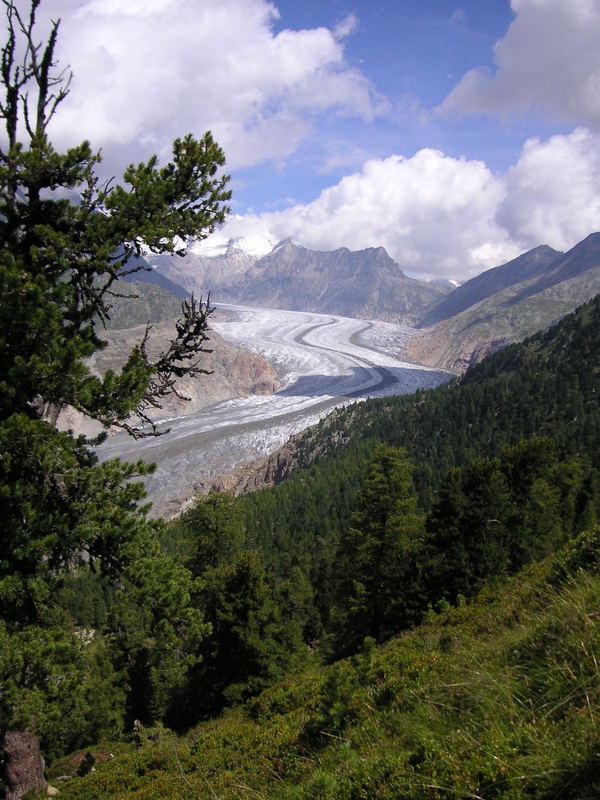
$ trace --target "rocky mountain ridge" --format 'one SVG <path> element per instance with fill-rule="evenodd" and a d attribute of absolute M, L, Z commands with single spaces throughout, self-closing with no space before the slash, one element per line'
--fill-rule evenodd
<path fill-rule="evenodd" d="M 232 242 L 225 254 L 208 257 L 190 251 L 182 258 L 177 256 L 156 258 L 150 261 L 162 274 L 198 295 L 210 293 L 214 302 L 339 314 L 345 316 L 372 318 L 414 324 L 428 308 L 445 296 L 451 289 L 449 284 L 429 283 L 408 277 L 382 246 L 353 252 L 344 247 L 331 251 L 318 251 L 303 247 L 290 238 L 277 244 L 270 253 L 260 258 L 255 258 L 240 250 Z"/>
<path fill-rule="evenodd" d="M 496 293 L 502 291 L 512 285 L 521 283 L 529 278 L 537 278 L 556 258 L 562 254 L 546 245 L 541 245 L 504 264 L 485 271 L 457 287 L 431 309 L 425 315 L 419 322 L 418 327 L 423 328 L 432 326 L 461 312 Z"/>
<path fill-rule="evenodd" d="M 332 251 L 314 251 L 288 239 L 277 244 L 270 253 L 259 258 L 248 254 L 231 241 L 225 252 L 211 256 L 201 255 L 192 248 L 185 257 L 160 257 L 155 269 L 198 295 L 211 291 L 212 301 L 272 308 L 312 311 L 404 323 L 418 328 L 418 332 L 409 342 L 405 356 L 408 360 L 458 372 L 507 344 L 547 327 L 600 291 L 600 233 L 593 233 L 564 254 L 543 244 L 504 264 L 486 271 L 454 289 L 448 282 L 423 282 L 408 277 L 382 247 L 355 251 L 342 248 Z"/>
<path fill-rule="evenodd" d="M 510 262 L 483 273 L 459 287 L 428 312 L 421 321 L 421 331 L 407 343 L 407 356 L 415 361 L 460 372 L 503 346 L 522 339 L 548 327 L 600 292 L 600 233 L 592 233 L 564 254 L 545 246 L 539 247 Z"/>

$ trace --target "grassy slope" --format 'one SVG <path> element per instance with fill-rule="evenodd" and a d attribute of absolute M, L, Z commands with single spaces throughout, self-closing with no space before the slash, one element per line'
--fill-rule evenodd
<path fill-rule="evenodd" d="M 548 326 L 570 312 L 600 291 L 600 271 L 591 271 L 582 275 L 515 302 L 515 297 L 523 285 L 509 288 L 426 330 L 408 343 L 409 352 L 412 357 L 425 359 L 426 363 L 449 369 L 464 370 L 472 360 L 472 353 L 476 356 L 474 361 L 479 361 L 483 356 L 499 347 L 522 339 Z"/>
<path fill-rule="evenodd" d="M 436 366 L 462 371 L 471 363 L 478 362 L 487 354 L 510 342 L 518 340 L 548 326 L 600 292 L 600 234 L 592 233 L 566 253 L 558 253 L 544 246 L 531 251 L 506 264 L 485 272 L 462 285 L 431 310 L 421 323 L 422 333 L 408 342 L 408 357 Z"/>
<path fill-rule="evenodd" d="M 302 676 L 274 687 L 247 705 L 193 730 L 186 738 L 177 740 L 168 731 L 149 731 L 140 749 L 122 753 L 86 778 L 73 780 L 60 787 L 64 800 L 152 798 L 350 798 L 503 798 L 598 797 L 600 793 L 600 618 L 600 578 L 597 567 L 600 550 L 600 530 L 584 535 L 551 560 L 523 571 L 517 578 L 485 589 L 474 603 L 432 614 L 425 624 L 377 649 L 367 646 L 362 654 L 320 670 L 316 665 Z"/>

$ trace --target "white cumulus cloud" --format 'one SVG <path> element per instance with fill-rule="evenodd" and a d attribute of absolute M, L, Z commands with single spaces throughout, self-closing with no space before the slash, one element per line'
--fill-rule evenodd
<path fill-rule="evenodd" d="M 385 159 L 373 159 L 366 162 L 361 172 L 345 177 L 336 185 L 324 190 L 316 200 L 306 205 L 298 205 L 279 212 L 237 218 L 227 223 L 220 235 L 233 238 L 246 236 L 251 231 L 260 231 L 267 242 L 267 234 L 278 240 L 290 236 L 313 249 L 328 250 L 343 246 L 353 249 L 384 246 L 403 268 L 426 277 L 447 276 L 463 278 L 514 254 L 514 245 L 496 222 L 495 215 L 504 197 L 504 186 L 482 162 L 451 158 L 436 150 L 423 149 L 409 159 L 394 155 Z"/>
<path fill-rule="evenodd" d="M 496 43 L 494 52 L 495 72 L 482 67 L 469 71 L 452 91 L 440 107 L 440 111 L 506 116 L 531 110 L 544 113 L 551 120 L 599 129 L 600 125 L 600 9 L 599 0 L 512 0 L 511 6 L 515 16 L 505 36 Z"/>
<path fill-rule="evenodd" d="M 578 129 L 569 135 L 556 135 L 544 142 L 537 139 L 527 140 L 517 164 L 510 168 L 505 176 L 506 196 L 498 211 L 498 222 L 521 244 L 531 246 L 546 242 L 558 250 L 568 249 L 593 231 L 600 230 L 600 136 L 585 129 Z"/>
<path fill-rule="evenodd" d="M 426 278 L 446 278 L 464 280 L 487 268 L 501 264 L 542 243 L 564 251 L 592 232 L 600 229 L 600 136 L 580 128 L 569 135 L 554 136 L 544 142 L 534 138 L 525 143 L 518 161 L 503 175 L 496 175 L 481 161 L 450 157 L 437 150 L 423 149 L 410 158 L 398 156 L 367 161 L 361 171 L 343 178 L 338 184 L 323 191 L 313 202 L 273 213 L 237 217 L 227 222 L 218 235 L 220 241 L 257 235 L 264 247 L 256 255 L 267 253 L 273 242 L 290 236 L 312 249 L 329 250 L 344 246 L 357 249 L 382 245 L 407 272 Z"/>
<path fill-rule="evenodd" d="M 173 138 L 188 131 L 200 135 L 209 128 L 226 152 L 230 170 L 252 165 L 267 159 L 283 159 L 291 155 L 323 114 L 340 114 L 371 120 L 384 106 L 366 77 L 346 64 L 340 34 L 349 35 L 356 23 L 351 16 L 337 32 L 323 27 L 299 31 L 283 30 L 276 34 L 273 26 L 279 15 L 275 5 L 262 0 L 50 0 L 40 9 L 40 19 L 62 17 L 58 53 L 62 65 L 69 64 L 75 74 L 71 92 L 52 124 L 52 137 L 59 145 L 88 138 L 116 162 L 139 159 L 154 151 L 167 158 Z"/>

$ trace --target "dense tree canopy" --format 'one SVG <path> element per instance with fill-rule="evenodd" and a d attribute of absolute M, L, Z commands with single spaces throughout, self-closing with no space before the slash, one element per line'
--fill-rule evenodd
<path fill-rule="evenodd" d="M 6 130 L 0 141 L 0 528 L 0 616 L 4 656 L 0 663 L 0 728 L 33 726 L 49 740 L 49 729 L 57 742 L 68 714 L 61 704 L 78 703 L 77 715 L 89 717 L 91 706 L 83 691 L 67 695 L 52 690 L 52 682 L 72 682 L 99 657 L 100 644 L 88 648 L 55 607 L 56 588 L 76 570 L 98 572 L 115 581 L 114 606 L 109 613 L 110 642 L 121 687 L 129 688 L 129 713 L 137 714 L 136 695 L 146 714 L 160 716 L 166 704 L 165 694 L 197 660 L 198 644 L 208 630 L 199 611 L 191 607 L 192 576 L 180 563 L 157 557 L 159 524 L 148 521 L 140 504 L 144 489 L 133 480 L 149 471 L 145 464 L 98 463 L 89 441 L 57 430 L 53 423 L 65 403 L 104 424 L 122 426 L 136 436 L 156 433 L 145 412 L 174 390 L 177 377 L 203 371 L 197 355 L 205 348 L 210 307 L 201 300 L 184 302 L 173 341 L 155 361 L 148 357 L 145 338 L 134 348 L 122 370 L 99 377 L 91 372 L 85 360 L 104 345 L 101 335 L 118 279 L 140 269 L 140 253 L 174 253 L 189 237 L 205 237 L 227 214 L 227 177 L 221 171 L 225 156 L 208 132 L 200 140 L 188 135 L 174 142 L 172 162 L 160 167 L 156 158 L 127 168 L 122 184 L 100 181 L 96 172 L 102 157 L 86 141 L 59 154 L 48 139 L 48 124 L 68 95 L 70 78 L 54 61 L 60 21 L 53 22 L 44 43 L 39 41 L 35 19 L 41 0 L 32 0 L 28 9 L 14 0 L 3 0 L 7 35 L 0 61 L 0 115 Z M 35 663 L 45 647 L 51 654 L 36 674 L 14 668 L 17 663 Z M 78 728 L 92 735 L 84 719 Z M 49 684 L 43 676 L 48 670 L 54 675 Z"/>
<path fill-rule="evenodd" d="M 211 627 L 211 633 L 205 639 L 201 648 L 202 660 L 192 672 L 189 683 L 184 687 L 172 717 L 174 723 L 192 724 L 202 717 L 220 710 L 227 703 L 238 702 L 262 689 L 294 662 L 299 660 L 304 650 L 301 625 L 304 620 L 302 613 L 303 593 L 310 592 L 300 580 L 291 580 L 278 590 L 271 581 L 258 554 L 248 545 L 240 509 L 228 493 L 211 493 L 205 498 L 198 498 L 183 522 L 189 555 L 185 562 L 196 579 L 194 603 Z"/>
<path fill-rule="evenodd" d="M 341 537 L 338 561 L 337 603 L 333 610 L 332 617 L 336 654 L 354 652 L 367 636 L 380 640 L 420 619 L 420 582 L 418 560 L 423 541 L 425 517 L 417 510 L 410 463 L 403 452 L 385 445 L 378 445 L 369 465 L 363 488 L 349 528 Z"/>

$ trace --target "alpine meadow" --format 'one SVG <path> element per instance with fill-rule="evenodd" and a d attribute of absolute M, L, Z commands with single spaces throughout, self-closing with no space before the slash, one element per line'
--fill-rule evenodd
<path fill-rule="evenodd" d="M 594 233 L 565 252 L 541 246 L 461 284 L 408 277 L 384 248 L 310 250 L 287 238 L 265 253 L 241 253 L 230 239 L 225 255 L 206 255 L 205 242 L 241 219 L 229 185 L 244 191 L 244 179 L 225 174 L 225 153 L 211 133 L 180 135 L 164 160 L 155 155 L 126 167 L 120 180 L 104 177 L 103 153 L 87 141 L 55 149 L 53 125 L 67 107 L 77 76 L 57 58 L 65 19 L 47 22 L 42 0 L 2 0 L 5 30 L 0 73 L 0 476 L 0 791 L 7 800 L 56 796 L 69 800 L 142 800 L 212 798 L 223 800 L 460 800 L 591 800 L 600 796 L 600 299 L 600 236 Z M 299 404 L 312 392 L 309 421 L 279 448 L 226 474 L 188 475 L 196 495 L 160 517 L 148 501 L 145 484 L 161 467 L 163 445 L 186 465 L 185 438 L 169 435 L 199 422 L 184 406 L 220 409 L 206 436 L 241 428 L 257 440 L 276 392 Z M 293 366 L 290 355 L 227 339 L 227 329 L 259 307 L 326 316 L 292 319 L 285 346 L 305 348 Z M 320 105 L 333 74 L 342 119 L 345 79 L 368 85 L 341 60 L 331 73 L 320 63 Z M 345 314 L 361 320 L 342 356 L 332 331 Z M 67 13 L 111 14 L 112 4 L 58 4 Z M 320 348 L 334 361 L 333 375 L 320 374 L 309 354 Z M 107 443 L 127 440 L 132 460 L 105 456 Z M 358 24 L 351 13 L 332 38 L 338 49 Z M 194 296 L 213 277 L 225 297 Z M 240 386 L 257 401 L 243 421 Z M 261 5 L 273 31 L 278 10 Z M 331 379 L 352 373 L 343 393 Z M 252 124 L 268 112 L 255 105 Z M 370 116 L 387 113 L 382 99 Z M 331 338 L 309 338 L 321 327 Z M 258 54 L 252 79 L 260 83 Z M 266 315 L 265 327 L 284 318 Z"/>

